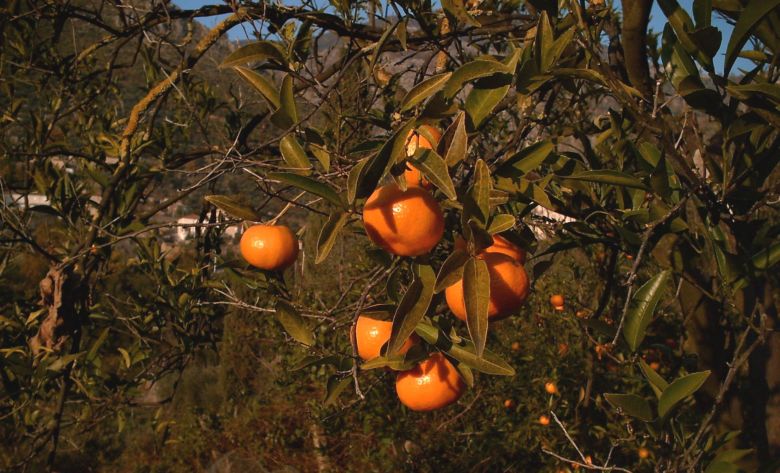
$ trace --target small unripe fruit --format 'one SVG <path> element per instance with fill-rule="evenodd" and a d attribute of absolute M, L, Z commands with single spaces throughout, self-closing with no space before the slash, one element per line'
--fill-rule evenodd
<path fill-rule="evenodd" d="M 518 341 L 516 341 L 511 344 L 511 350 L 514 352 L 519 352 L 521 348 L 520 342 Z"/>
<path fill-rule="evenodd" d="M 546 392 L 549 394 L 553 394 L 557 393 L 557 387 L 555 383 L 553 382 L 547 382 L 544 387 Z"/>
<path fill-rule="evenodd" d="M 548 416 L 544 415 L 541 415 L 538 420 L 539 424 L 543 426 L 546 426 L 550 424 L 550 420 Z"/>
<path fill-rule="evenodd" d="M 638 450 L 638 455 L 640 459 L 646 459 L 650 456 L 650 452 L 647 448 L 643 447 L 640 447 Z"/>
<path fill-rule="evenodd" d="M 514 401 L 510 399 L 506 399 L 504 402 L 504 407 L 507 409 L 512 409 L 515 405 Z"/>

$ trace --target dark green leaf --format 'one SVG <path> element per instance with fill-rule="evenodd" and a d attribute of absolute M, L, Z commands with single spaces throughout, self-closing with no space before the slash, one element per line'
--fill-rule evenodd
<path fill-rule="evenodd" d="M 651 387 L 656 395 L 659 399 L 663 391 L 667 388 L 668 384 L 665 380 L 648 365 L 644 361 L 640 359 L 639 364 L 641 370 L 648 381 Z"/>
<path fill-rule="evenodd" d="M 461 111 L 450 126 L 445 132 L 441 141 L 448 144 L 444 158 L 447 165 L 451 167 L 466 158 L 468 150 L 468 138 L 465 127 L 465 113 Z"/>
<path fill-rule="evenodd" d="M 653 420 L 653 416 L 651 408 L 648 402 L 642 397 L 632 394 L 617 394 L 609 393 L 604 395 L 605 399 L 616 408 L 620 409 L 626 414 L 647 422 Z"/>
<path fill-rule="evenodd" d="M 269 59 L 283 66 L 287 66 L 287 60 L 285 52 L 283 48 L 279 43 L 268 41 L 258 41 L 246 45 L 239 48 L 228 55 L 219 66 L 220 68 L 237 66 L 253 62 L 263 61 Z"/>
<path fill-rule="evenodd" d="M 491 234 L 496 234 L 508 230 L 512 228 L 516 225 L 516 219 L 513 215 L 507 214 L 499 214 L 492 217 L 491 221 L 486 231 Z"/>
<path fill-rule="evenodd" d="M 273 83 L 258 73 L 250 69 L 243 67 L 234 67 L 234 70 L 256 90 L 259 92 L 268 103 L 271 108 L 275 110 L 280 107 L 280 95 Z"/>
<path fill-rule="evenodd" d="M 638 348 L 645 336 L 646 329 L 652 320 L 657 305 L 661 297 L 663 289 L 669 279 L 671 274 L 671 270 L 665 270 L 652 278 L 643 285 L 633 296 L 627 310 L 623 334 L 631 350 L 634 351 Z"/>
<path fill-rule="evenodd" d="M 432 149 L 419 148 L 416 152 L 412 161 L 419 170 L 424 174 L 427 179 L 444 193 L 449 199 L 453 200 L 457 199 L 453 182 L 449 174 L 447 165 L 443 159 Z"/>
<path fill-rule="evenodd" d="M 452 74 L 451 72 L 444 73 L 435 75 L 419 83 L 409 91 L 401 101 L 401 111 L 403 112 L 412 108 L 443 88 L 445 84 Z"/>
<path fill-rule="evenodd" d="M 590 182 L 628 187 L 642 189 L 646 188 L 640 180 L 633 176 L 619 171 L 604 169 L 600 170 L 590 170 L 581 172 L 577 174 L 565 177 L 566 179 L 579 180 Z"/>
<path fill-rule="evenodd" d="M 293 81 L 292 75 L 288 74 L 283 80 L 280 95 L 280 102 L 279 109 L 275 111 L 271 118 L 272 123 L 284 130 L 286 130 L 294 126 L 298 123 L 298 117 L 294 94 Z"/>
<path fill-rule="evenodd" d="M 333 375 L 328 379 L 327 386 L 327 393 L 323 403 L 325 405 L 329 405 L 335 402 L 341 394 L 352 382 L 352 377 L 348 376 L 344 377 L 340 377 L 337 375 Z"/>
<path fill-rule="evenodd" d="M 341 197 L 330 185 L 320 182 L 308 177 L 293 173 L 285 172 L 267 173 L 267 178 L 289 184 L 323 198 L 335 205 L 342 207 L 345 205 Z"/>
<path fill-rule="evenodd" d="M 391 336 L 388 342 L 386 356 L 392 356 L 397 354 L 423 317 L 428 309 L 433 295 L 436 278 L 432 266 L 414 263 L 413 268 L 414 276 L 411 284 L 398 306 L 394 315 Z"/>
<path fill-rule="evenodd" d="M 507 73 L 507 66 L 498 61 L 483 59 L 478 59 L 460 66 L 452 75 L 442 91 L 442 95 L 447 99 L 452 99 L 463 87 L 466 82 L 500 73 Z"/>
<path fill-rule="evenodd" d="M 261 220 L 260 216 L 254 212 L 254 210 L 247 206 L 241 204 L 232 198 L 224 195 L 207 195 L 204 199 L 226 213 L 229 216 L 243 220 L 255 222 Z"/>
<path fill-rule="evenodd" d="M 314 338 L 312 333 L 305 323 L 303 319 L 296 309 L 289 302 L 282 300 L 278 300 L 276 306 L 276 317 L 287 333 L 295 340 L 307 346 L 312 346 L 314 343 Z"/>
<path fill-rule="evenodd" d="M 674 381 L 664 390 L 659 399 L 658 411 L 661 418 L 666 418 L 675 406 L 698 390 L 704 383 L 710 375 L 710 371 L 703 371 L 690 374 L 679 378 Z"/>
<path fill-rule="evenodd" d="M 477 129 L 482 123 L 493 111 L 498 104 L 506 95 L 509 89 L 512 78 L 512 74 L 498 74 L 478 80 L 474 85 L 466 100 L 465 109 L 469 119 L 469 124 L 471 129 Z"/>
<path fill-rule="evenodd" d="M 310 174 L 311 165 L 307 156 L 304 150 L 296 138 L 294 134 L 287 134 L 281 140 L 279 146 L 282 156 L 287 165 L 298 173 L 303 174 Z"/>
<path fill-rule="evenodd" d="M 437 276 L 434 293 L 438 293 L 462 279 L 464 265 L 469 259 L 469 255 L 464 249 L 456 249 L 449 255 L 441 267 Z"/>
<path fill-rule="evenodd" d="M 327 257 L 334 245 L 341 230 L 347 222 L 348 213 L 341 211 L 337 211 L 330 214 L 329 218 L 324 224 L 319 235 L 317 245 L 317 255 L 315 260 L 315 264 L 321 263 Z"/>
<path fill-rule="evenodd" d="M 749 38 L 757 24 L 766 18 L 770 12 L 780 6 L 780 0 L 750 0 L 741 13 L 732 33 L 727 47 L 724 68 L 724 76 L 728 76 L 729 72 L 735 61 L 740 51 Z"/>
<path fill-rule="evenodd" d="M 488 308 L 490 296 L 490 276 L 484 260 L 471 257 L 464 266 L 463 275 L 463 288 L 468 330 L 471 337 L 474 342 L 477 356 L 482 357 L 487 339 L 488 323 Z"/>

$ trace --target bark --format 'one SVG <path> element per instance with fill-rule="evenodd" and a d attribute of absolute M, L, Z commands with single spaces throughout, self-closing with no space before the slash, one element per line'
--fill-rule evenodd
<path fill-rule="evenodd" d="M 77 283 L 76 278 L 70 270 L 59 267 L 52 267 L 39 284 L 41 303 L 46 311 L 46 315 L 43 320 L 37 333 L 29 340 L 29 344 L 34 354 L 39 353 L 42 348 L 55 351 L 59 350 L 67 340 L 69 335 L 75 330 L 78 324 L 75 306 L 77 300 L 79 283 Z"/>
<path fill-rule="evenodd" d="M 641 92 L 648 99 L 652 94 L 653 89 L 649 69 L 647 53 L 647 28 L 653 0 L 622 0 L 624 18 L 622 32 L 622 46 L 626 70 L 630 83 Z"/>

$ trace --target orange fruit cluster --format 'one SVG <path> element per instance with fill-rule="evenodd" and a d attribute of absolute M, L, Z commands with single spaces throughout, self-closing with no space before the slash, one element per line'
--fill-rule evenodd
<path fill-rule="evenodd" d="M 361 214 L 367 237 L 375 244 L 394 255 L 412 257 L 428 254 L 439 242 L 444 234 L 444 217 L 441 207 L 431 192 L 432 186 L 419 169 L 407 161 L 404 175 L 406 190 L 393 183 L 377 187 L 366 201 Z M 411 369 L 397 373 L 396 391 L 400 401 L 412 410 L 423 411 L 438 409 L 456 402 L 465 390 L 465 384 L 455 366 L 441 352 L 435 352 Z M 475 257 L 485 261 L 490 278 L 489 320 L 497 320 L 514 314 L 529 296 L 529 280 L 524 268 L 526 252 L 500 235 L 493 235 L 493 245 L 480 251 Z M 266 270 L 281 271 L 294 263 L 298 253 L 298 241 L 290 229 L 282 225 L 255 225 L 245 230 L 240 243 L 240 251 L 245 260 L 253 266 Z M 365 361 L 379 357 L 392 332 L 392 322 L 360 315 L 355 322 L 355 339 L 358 356 Z M 412 158 L 418 149 L 435 149 L 442 135 L 439 130 L 428 125 L 423 125 L 407 135 L 406 156 Z M 462 279 L 446 289 L 445 299 L 454 316 L 465 321 L 466 313 Z M 419 339 L 413 334 L 401 348 L 400 353 L 405 355 Z M 466 249 L 467 243 L 461 237 L 455 241 L 455 248 Z M 507 400 L 504 407 L 511 408 L 514 401 Z M 512 349 L 519 351 L 519 344 Z"/>

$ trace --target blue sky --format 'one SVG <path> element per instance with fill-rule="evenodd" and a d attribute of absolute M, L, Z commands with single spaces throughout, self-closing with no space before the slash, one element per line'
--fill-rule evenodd
<path fill-rule="evenodd" d="M 719 15 L 715 14 L 712 21 L 713 25 L 721 30 L 723 37 L 720 49 L 714 60 L 716 71 L 722 71 L 726 47 L 733 27 L 723 20 Z M 661 32 L 668 21 L 656 2 L 651 15 L 651 21 L 650 25 L 651 29 L 657 32 Z M 182 8 L 188 9 L 195 8 L 205 5 L 220 3 L 219 0 L 175 0 L 172 2 Z M 244 29 L 239 26 L 232 29 L 229 33 L 229 37 L 235 40 L 246 39 L 247 35 Z M 693 0 L 678 0 L 678 3 L 691 14 Z M 738 59 L 735 65 L 734 71 L 741 67 L 745 68 L 749 67 L 751 63 L 743 59 Z M 211 17 L 202 22 L 207 26 L 211 26 L 220 20 L 220 17 Z M 296 1 L 287 1 L 286 4 L 292 5 L 299 4 Z M 320 2 L 324 5 L 326 1 Z"/>

